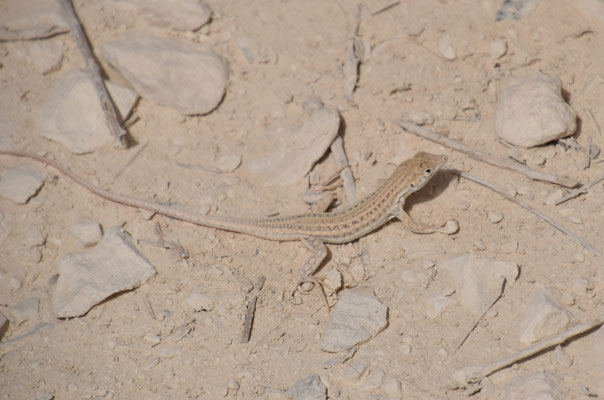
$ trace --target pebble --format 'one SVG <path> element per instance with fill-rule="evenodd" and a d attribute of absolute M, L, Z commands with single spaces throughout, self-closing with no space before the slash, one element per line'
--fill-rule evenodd
<path fill-rule="evenodd" d="M 18 290 L 22 287 L 23 283 L 23 281 L 21 278 L 17 277 L 11 277 L 9 283 L 11 287 L 17 290 Z"/>
<path fill-rule="evenodd" d="M 556 296 L 551 288 L 544 287 L 536 294 L 529 305 L 524 317 L 520 336 L 520 340 L 527 345 L 546 339 L 560 332 L 569 325 L 571 318 L 571 314 L 556 300 Z"/>
<path fill-rule="evenodd" d="M 476 240 L 472 243 L 474 250 L 481 251 L 482 251 L 486 250 L 486 246 L 483 240 L 479 239 L 477 240 Z"/>
<path fill-rule="evenodd" d="M 573 361 L 573 360 L 563 348 L 559 345 L 555 347 L 554 354 L 556 360 L 559 365 L 563 367 L 568 368 L 572 365 Z"/>
<path fill-rule="evenodd" d="M 564 196 L 564 192 L 560 189 L 557 189 L 548 196 L 545 202 L 547 206 L 548 205 L 553 206 L 559 200 Z"/>
<path fill-rule="evenodd" d="M 393 398 L 401 398 L 402 390 L 402 386 L 400 381 L 394 378 L 393 378 L 389 380 L 383 385 L 383 388 L 387 395 Z"/>
<path fill-rule="evenodd" d="M 229 379 L 227 383 L 227 388 L 228 386 L 229 391 L 238 391 L 240 387 L 240 385 L 238 381 L 234 379 Z"/>
<path fill-rule="evenodd" d="M 350 381 L 356 381 L 360 380 L 361 376 L 366 372 L 369 367 L 369 362 L 367 357 L 362 357 L 357 360 L 353 360 L 350 364 L 349 363 L 343 371 L 343 378 Z"/>
<path fill-rule="evenodd" d="M 502 213 L 498 211 L 493 211 L 491 210 L 487 212 L 487 216 L 490 221 L 491 222 L 495 224 L 500 222 L 502 221 L 504 217 Z"/>
<path fill-rule="evenodd" d="M 422 111 L 410 111 L 408 115 L 409 120 L 417 125 L 421 126 L 428 125 L 432 125 L 434 122 L 434 117 L 430 114 L 426 112 Z"/>
<path fill-rule="evenodd" d="M 144 335 L 144 340 L 151 344 L 153 346 L 155 346 L 161 343 L 161 338 L 159 335 L 155 334 Z"/>
<path fill-rule="evenodd" d="M 27 167 L 17 167 L 15 168 L 5 170 L 0 178 L 0 196 L 11 201 L 16 204 L 24 204 L 28 202 L 30 198 L 36 194 L 42 186 L 45 180 L 46 174 L 34 169 Z"/>
<path fill-rule="evenodd" d="M 298 381 L 284 393 L 292 400 L 323 400 L 327 399 L 327 389 L 318 375 L 313 374 Z"/>
<path fill-rule="evenodd" d="M 507 241 L 506 241 L 501 245 L 501 249 L 504 253 L 509 254 L 515 253 L 518 249 L 519 243 L 515 240 L 511 239 Z"/>
<path fill-rule="evenodd" d="M 507 52 L 507 42 L 505 39 L 502 38 L 491 41 L 489 45 L 489 50 L 491 59 L 495 60 L 500 58 L 504 56 Z"/>
<path fill-rule="evenodd" d="M 452 43 L 451 38 L 448 34 L 445 33 L 440 36 L 437 42 L 437 51 L 441 56 L 450 61 L 455 60 L 456 58 L 456 53 Z"/>
<path fill-rule="evenodd" d="M 187 298 L 186 303 L 197 312 L 202 311 L 212 311 L 215 307 L 215 300 L 214 296 L 212 296 L 200 293 L 193 293 Z"/>
<path fill-rule="evenodd" d="M 470 207 L 470 203 L 466 200 L 461 200 L 457 202 L 457 209 L 461 211 L 467 211 Z"/>
<path fill-rule="evenodd" d="M 502 140 L 513 145 L 528 148 L 544 144 L 548 142 L 572 135 L 576 129 L 576 113 L 564 100 L 561 95 L 562 84 L 559 78 L 535 71 L 511 78 L 502 92 L 496 105 L 494 122 L 496 135 Z"/>
<path fill-rule="evenodd" d="M 342 288 L 343 281 L 342 274 L 336 268 L 332 268 L 327 271 L 327 276 L 323 283 L 327 288 L 334 292 L 336 292 Z"/>
<path fill-rule="evenodd" d="M 49 41 L 33 41 L 28 43 L 29 45 L 27 49 L 28 57 L 29 60 L 38 72 L 43 75 L 59 70 L 61 67 L 63 59 L 63 52 L 61 48 L 55 44 Z"/>
<path fill-rule="evenodd" d="M 10 312 L 13 318 L 14 325 L 18 326 L 24 322 L 29 320 L 35 318 L 38 313 L 39 309 L 39 299 L 35 298 L 28 298 L 23 300 L 14 306 L 10 307 Z"/>
<path fill-rule="evenodd" d="M 172 0 L 168 2 L 161 0 L 129 0 L 135 3 L 141 15 L 154 26 L 158 26 L 176 31 L 196 31 L 209 22 L 212 12 L 210 8 L 199 0 Z"/>
<path fill-rule="evenodd" d="M 70 231 L 73 236 L 81 243 L 83 247 L 90 247 L 100 242 L 102 235 L 102 230 L 100 225 L 97 221 L 91 220 L 82 220 L 72 225 Z"/>
<path fill-rule="evenodd" d="M 426 315 L 432 320 L 433 320 L 440 316 L 443 312 L 457 304 L 456 300 L 447 296 L 441 295 L 436 295 L 429 300 L 427 308 Z"/>
<path fill-rule="evenodd" d="M 411 345 L 404 343 L 399 346 L 399 349 L 402 354 L 406 355 L 410 354 L 410 353 L 412 349 Z"/>
<path fill-rule="evenodd" d="M 407 269 L 401 271 L 401 280 L 406 283 L 409 284 L 416 282 L 418 277 L 416 272 L 413 271 L 409 269 Z"/>
<path fill-rule="evenodd" d="M 353 347 L 370 339 L 375 336 L 386 327 L 388 307 L 380 302 L 374 294 L 372 290 L 367 288 L 355 288 L 344 292 L 334 307 L 327 325 L 327 327 L 320 345 L 321 350 L 328 352 L 337 352 L 349 350 Z"/>

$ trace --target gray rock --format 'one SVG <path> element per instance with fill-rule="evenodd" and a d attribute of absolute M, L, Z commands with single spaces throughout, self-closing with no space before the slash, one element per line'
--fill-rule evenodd
<path fill-rule="evenodd" d="M 387 315 L 388 307 L 380 302 L 370 289 L 352 289 L 344 292 L 334 307 L 321 344 L 321 350 L 328 352 L 336 352 L 345 351 L 376 336 L 387 324 Z"/>
<path fill-rule="evenodd" d="M 44 75 L 58 70 L 61 68 L 63 57 L 63 52 L 61 48 L 53 43 L 48 41 L 34 41 L 29 43 L 29 46 L 27 50 L 29 62 L 34 66 L 39 73 Z"/>
<path fill-rule="evenodd" d="M 19 40 L 38 39 L 45 38 L 69 31 L 69 27 L 63 16 L 59 10 L 40 10 L 15 19 L 10 19 L 3 21 L 0 27 L 0 40 Z"/>
<path fill-rule="evenodd" d="M 10 312 L 13 318 L 14 325 L 19 326 L 20 324 L 33 318 L 38 314 L 39 308 L 39 299 L 35 298 L 28 298 L 11 307 Z"/>
<path fill-rule="evenodd" d="M 224 95 L 228 78 L 228 70 L 222 58 L 213 51 L 204 51 L 191 44 L 141 33 L 134 33 L 105 44 L 102 49 L 102 56 L 122 74 L 142 97 L 164 106 L 173 108 L 186 115 L 207 114 L 217 107 Z"/>
<path fill-rule="evenodd" d="M 94 88 L 93 82 L 87 73 L 81 70 L 71 70 L 60 77 L 52 87 L 50 96 L 46 100 L 43 106 L 38 119 L 38 132 L 43 137 L 63 145 L 72 152 L 78 154 L 88 153 L 114 140 L 106 124 L 100 102 Z"/>
<path fill-rule="evenodd" d="M 576 113 L 564 100 L 561 95 L 561 80 L 541 72 L 532 72 L 521 76 L 512 78 L 501 94 L 496 106 L 494 121 L 495 132 L 498 137 L 508 143 L 526 148 L 536 146 L 571 135 L 576 131 Z"/>
<path fill-rule="evenodd" d="M 535 343 L 553 336 L 561 331 L 568 326 L 572 319 L 572 314 L 568 311 L 558 302 L 556 293 L 550 288 L 542 288 L 532 301 L 528 308 L 522 324 L 521 336 L 520 338 L 523 343 L 530 344 Z"/>
<path fill-rule="evenodd" d="M 155 268 L 138 252 L 127 235 L 121 232 L 119 227 L 115 227 L 108 230 L 100 243 L 91 249 L 81 252 L 68 254 L 62 258 L 59 264 L 59 276 L 52 297 L 53 312 L 57 317 L 62 318 L 74 317 L 83 315 L 95 305 L 115 293 L 132 289 L 141 285 L 156 274 Z"/>
<path fill-rule="evenodd" d="M 71 226 L 71 233 L 75 238 L 79 240 L 83 247 L 90 247 L 96 244 L 101 240 L 102 236 L 102 230 L 100 225 L 97 221 L 89 220 L 83 220 L 78 222 Z"/>
<path fill-rule="evenodd" d="M 250 166 L 252 171 L 263 174 L 264 182 L 268 185 L 284 185 L 293 184 L 306 175 L 332 144 L 338 133 L 340 124 L 340 115 L 335 108 L 321 105 L 318 110 L 311 110 L 306 120 L 293 126 L 284 126 L 263 135 L 262 141 L 276 141 L 280 145 L 276 148 L 272 148 L 270 153 L 259 156 Z"/>
<path fill-rule="evenodd" d="M 196 311 L 212 311 L 215 306 L 215 301 L 216 299 L 212 296 L 204 294 L 198 293 L 193 293 L 187 298 L 186 303 Z"/>
<path fill-rule="evenodd" d="M 482 314 L 491 303 L 500 295 L 503 288 L 504 279 L 508 286 L 514 284 L 519 272 L 517 264 L 510 261 L 490 259 L 470 254 L 465 254 L 445 261 L 438 266 L 450 276 L 452 286 L 459 295 L 459 300 L 463 308 L 476 315 Z"/>
<path fill-rule="evenodd" d="M 26 167 L 18 167 L 4 171 L 0 180 L 0 196 L 11 201 L 16 204 L 25 204 L 29 199 L 35 195 L 42 186 L 46 175 L 45 173 Z"/>
<path fill-rule="evenodd" d="M 325 400 L 327 397 L 327 389 L 318 375 L 314 374 L 300 380 L 285 392 L 285 395 L 292 400 Z"/>

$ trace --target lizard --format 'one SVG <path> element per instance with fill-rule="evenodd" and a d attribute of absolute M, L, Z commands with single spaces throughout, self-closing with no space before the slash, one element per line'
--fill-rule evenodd
<path fill-rule="evenodd" d="M 374 231 L 392 219 L 397 219 L 403 222 L 407 229 L 415 233 L 427 233 L 440 232 L 449 234 L 457 232 L 441 228 L 446 225 L 431 226 L 412 219 L 404 209 L 405 202 L 408 197 L 425 186 L 447 161 L 447 156 L 420 152 L 402 162 L 386 180 L 371 194 L 354 204 L 333 212 L 320 212 L 286 216 L 277 216 L 261 218 L 209 215 L 195 213 L 109 191 L 91 183 L 56 161 L 31 153 L 0 149 L 0 154 L 31 159 L 49 165 L 99 197 L 120 204 L 148 211 L 197 225 L 254 236 L 259 238 L 282 242 L 289 241 L 301 241 L 312 253 L 301 268 L 299 284 L 310 282 L 323 287 L 314 274 L 328 254 L 326 244 L 344 244 L 360 238 Z M 321 291 L 326 301 L 325 293 Z"/>

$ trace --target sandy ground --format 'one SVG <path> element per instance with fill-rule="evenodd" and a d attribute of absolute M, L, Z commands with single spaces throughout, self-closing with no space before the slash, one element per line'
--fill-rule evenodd
<path fill-rule="evenodd" d="M 316 291 L 304 294 L 300 305 L 291 300 L 299 269 L 308 253 L 299 243 L 278 243 L 192 225 L 157 216 L 148 221 L 141 212 L 96 198 L 64 177 L 48 180 L 38 195 L 24 206 L 0 200 L 9 233 L 0 243 L 0 268 L 6 273 L 0 284 L 0 311 L 9 317 L 9 308 L 26 297 L 40 298 L 38 318 L 10 328 L 3 339 L 17 338 L 44 322 L 53 324 L 32 335 L 0 347 L 0 399 L 158 398 L 282 398 L 280 392 L 310 374 L 320 374 L 332 399 L 431 398 L 465 398 L 464 391 L 447 391 L 451 373 L 462 366 L 486 364 L 524 347 L 518 338 L 528 302 L 544 285 L 574 298 L 567 308 L 578 322 L 603 314 L 604 262 L 533 215 L 488 190 L 444 172 L 412 205 L 411 215 L 429 223 L 455 218 L 462 227 L 457 235 L 413 235 L 394 222 L 367 237 L 363 243 L 369 256 L 361 261 L 358 243 L 329 247 L 332 257 L 318 274 L 321 279 L 330 268 L 346 269 L 365 261 L 366 278 L 357 284 L 371 287 L 389 310 L 389 326 L 376 337 L 360 347 L 352 360 L 326 367 L 325 363 L 339 356 L 320 351 L 319 344 L 330 315 Z M 577 143 L 604 146 L 604 138 L 586 112 L 589 108 L 604 127 L 604 18 L 603 5 L 595 0 L 542 2 L 524 19 L 494 22 L 499 1 L 404 1 L 381 13 L 369 15 L 390 2 L 365 2 L 359 34 L 370 53 L 362 66 L 354 106 L 344 100 L 343 66 L 356 3 L 351 1 L 207 1 L 214 14 L 211 24 L 190 35 L 154 28 L 133 13 L 122 13 L 113 1 L 76 1 L 76 8 L 95 48 L 127 31 L 139 29 L 209 44 L 229 62 L 230 80 L 224 101 L 212 114 L 189 118 L 142 99 L 136 111 L 141 119 L 128 129 L 137 145 L 125 151 L 109 146 L 80 157 L 36 135 L 36 116 L 54 81 L 65 71 L 82 64 L 70 35 L 50 38 L 65 51 L 61 70 L 45 75 L 37 73 L 22 54 L 30 42 L 0 42 L 0 116 L 15 128 L 9 140 L 16 146 L 47 153 L 105 187 L 144 198 L 176 202 L 195 210 L 211 204 L 214 213 L 256 216 L 305 212 L 306 206 L 299 198 L 304 186 L 269 187 L 247 168 L 254 146 L 268 127 L 303 118 L 302 104 L 314 95 L 339 109 L 344 123 L 344 141 L 361 196 L 369 193 L 395 168 L 395 163 L 419 150 L 447 154 L 452 166 L 478 175 L 510 190 L 604 251 L 603 186 L 597 184 L 589 193 L 557 207 L 544 202 L 558 187 L 492 167 L 402 131 L 390 122 L 413 112 L 427 112 L 435 119 L 432 129 L 503 157 L 509 149 L 497 141 L 493 132 L 493 114 L 497 93 L 508 75 L 536 69 L 561 78 L 567 99 L 581 120 Z M 82 219 L 98 220 L 104 228 L 121 225 L 138 241 L 137 246 L 158 270 L 156 277 L 137 289 L 110 298 L 79 319 L 59 320 L 50 312 L 53 281 L 61 256 L 80 249 L 69 228 Z M 458 305 L 432 320 L 425 315 L 429 299 L 452 286 L 442 275 L 423 269 L 427 260 L 436 263 L 466 252 L 519 263 L 521 275 L 456 353 L 454 349 L 477 319 Z M 514 379 L 548 371 L 558 381 L 560 398 L 604 397 L 603 333 L 591 332 L 563 347 L 573 364 L 561 363 L 551 351 L 490 376 L 475 399 L 503 398 L 506 386 Z M 540 168 L 585 182 L 602 174 L 602 163 L 583 169 L 583 153 L 552 143 L 557 155 Z M 260 275 L 268 277 L 259 301 L 250 344 L 239 343 L 248 292 Z M 218 174 L 177 164 L 209 163 L 222 153 L 241 154 L 244 164 L 232 174 Z M 38 263 L 20 245 L 35 228 L 48 236 Z M 215 296 L 215 310 L 195 313 L 184 301 L 192 291 Z M 450 62 L 437 54 L 437 39 L 445 32 L 450 36 L 457 58 Z M 235 42 L 239 37 L 249 40 L 265 62 L 249 64 Z M 158 225 L 166 238 L 180 243 L 190 257 L 152 245 L 158 238 Z M 496 61 L 490 55 L 490 42 L 502 38 L 508 42 L 507 54 Z M 344 370 L 365 357 L 370 367 L 360 378 L 350 378 Z M 335 171 L 334 158 L 327 156 L 315 167 L 322 178 Z M 24 6 L 0 4 L 0 13 L 25 14 L 36 2 Z M 117 180 L 114 176 L 145 143 L 147 147 Z M 411 283 L 401 280 L 401 270 L 414 270 L 419 278 Z M 402 383 L 402 392 L 387 392 L 384 385 L 394 379 Z M 486 217 L 489 210 L 503 213 L 503 221 L 494 224 Z M 0 170 L 25 162 L 2 157 Z M 10 285 L 11 276 L 24 280 L 21 289 Z M 530 159 L 544 148 L 520 151 Z"/>

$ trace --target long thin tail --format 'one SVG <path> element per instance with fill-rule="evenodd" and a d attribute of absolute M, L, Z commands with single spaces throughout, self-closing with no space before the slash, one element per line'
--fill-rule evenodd
<path fill-rule="evenodd" d="M 250 219 L 249 224 L 242 223 L 242 220 L 232 218 L 199 214 L 188 211 L 182 211 L 171 207 L 156 203 L 135 198 L 106 190 L 95 185 L 86 180 L 55 161 L 31 153 L 5 150 L 0 149 L 0 155 L 6 155 L 31 159 L 49 165 L 88 190 L 98 196 L 113 202 L 132 207 L 146 210 L 183 221 L 199 225 L 235 232 L 257 235 L 253 228 L 254 220 Z"/>

